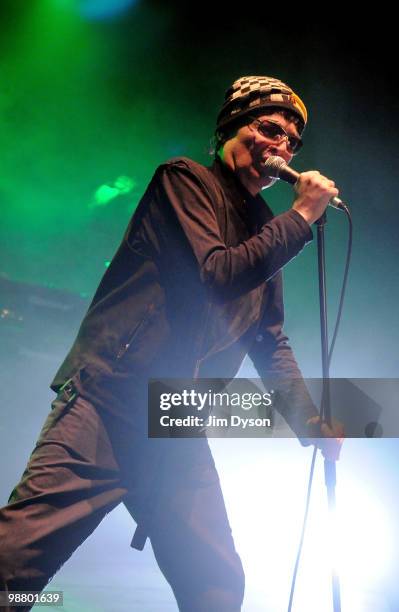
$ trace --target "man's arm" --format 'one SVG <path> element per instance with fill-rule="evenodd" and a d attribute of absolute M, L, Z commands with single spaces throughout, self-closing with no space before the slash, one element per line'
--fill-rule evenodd
<path fill-rule="evenodd" d="M 271 383 L 275 393 L 274 405 L 297 435 L 303 445 L 307 445 L 312 442 L 306 438 L 309 434 L 308 421 L 319 414 L 310 396 L 291 348 L 288 342 L 288 338 L 283 331 L 284 313 L 281 272 L 268 283 L 266 291 L 266 303 L 263 317 L 254 343 L 249 354 L 259 375 L 268 387 Z"/>
<path fill-rule="evenodd" d="M 319 413 L 315 406 L 309 393 L 287 338 L 283 331 L 284 313 L 281 272 L 272 279 L 268 284 L 267 302 L 265 311 L 256 340 L 249 354 L 260 376 L 264 380 L 265 384 L 270 386 L 270 381 L 277 391 L 274 401 L 275 408 L 279 411 L 296 434 L 303 447 L 314 443 L 320 448 L 325 458 L 332 461 L 338 460 L 344 436 L 344 429 L 341 423 L 334 420 L 331 427 L 321 421 Z"/>
<path fill-rule="evenodd" d="M 309 225 L 298 212 L 292 209 L 274 218 L 264 225 L 259 233 L 238 245 L 233 247 L 226 246 L 221 233 L 217 217 L 215 197 L 187 163 L 180 161 L 161 166 L 158 172 L 158 181 L 154 187 L 159 190 L 159 200 L 170 204 L 189 244 L 199 267 L 201 279 L 209 288 L 230 298 L 253 289 L 271 277 L 282 267 L 302 250 L 306 243 L 313 239 Z"/>

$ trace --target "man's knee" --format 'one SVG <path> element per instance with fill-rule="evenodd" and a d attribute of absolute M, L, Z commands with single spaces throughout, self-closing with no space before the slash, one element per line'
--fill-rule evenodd
<path fill-rule="evenodd" d="M 197 608 L 198 612 L 240 612 L 243 600 L 244 588 L 241 590 L 235 588 L 234 590 L 214 589 L 210 589 L 202 594 L 199 599 Z"/>
<path fill-rule="evenodd" d="M 185 588 L 180 592 L 175 592 L 176 598 L 178 602 L 180 612 L 240 612 L 244 597 L 245 583 L 245 577 L 240 560 L 237 555 L 238 562 L 237 567 L 228 572 L 223 571 L 218 580 L 215 574 L 212 579 L 203 581 L 203 589 L 193 586 L 192 591 L 187 583 Z"/>
<path fill-rule="evenodd" d="M 18 556 L 17 543 L 17 539 L 16 534 L 12 535 L 7 527 L 7 523 L 2 523 L 1 514 L 1 509 L 0 512 L 0 585 L 3 587 L 13 576 L 13 567 Z"/>
<path fill-rule="evenodd" d="M 48 578 L 45 572 L 43 572 L 37 560 L 38 553 L 38 549 L 30 546 L 31 539 L 28 537 L 31 532 L 33 533 L 33 527 L 29 528 L 23 512 L 17 510 L 12 504 L 0 510 L 0 584 L 5 585 L 8 590 L 15 591 L 20 590 L 41 591 L 47 583 Z"/>

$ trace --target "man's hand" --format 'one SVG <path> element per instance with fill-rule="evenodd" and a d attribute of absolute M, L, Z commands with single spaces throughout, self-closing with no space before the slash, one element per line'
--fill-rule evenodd
<path fill-rule="evenodd" d="M 322 216 L 330 200 L 338 195 L 339 191 L 335 188 L 335 183 L 326 177 L 322 175 L 317 171 L 308 171 L 300 174 L 297 182 L 295 185 L 295 189 L 297 196 L 293 204 L 292 208 L 302 215 L 303 218 L 311 225 Z"/>
<path fill-rule="evenodd" d="M 307 426 L 309 431 L 309 436 L 313 438 L 313 444 L 320 448 L 325 459 L 329 461 L 338 461 L 344 438 L 344 428 L 342 423 L 333 419 L 331 427 L 325 422 L 321 422 L 320 416 L 311 417 L 307 422 Z"/>

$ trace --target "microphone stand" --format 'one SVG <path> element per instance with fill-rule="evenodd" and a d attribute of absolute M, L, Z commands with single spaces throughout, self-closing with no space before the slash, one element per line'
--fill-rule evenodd
<path fill-rule="evenodd" d="M 327 316 L 326 285 L 325 246 L 324 228 L 327 222 L 327 216 L 326 212 L 316 221 L 317 229 L 318 265 L 319 291 L 320 317 L 321 339 L 322 365 L 323 385 L 322 390 L 321 413 L 320 417 L 330 428 L 332 425 L 331 412 L 329 374 L 328 341 Z M 324 467 L 325 483 L 327 491 L 328 506 L 330 513 L 334 512 L 336 505 L 335 487 L 336 485 L 336 461 L 324 459 Z M 339 577 L 334 567 L 332 568 L 332 586 L 333 612 L 341 612 L 341 607 L 340 584 Z"/>

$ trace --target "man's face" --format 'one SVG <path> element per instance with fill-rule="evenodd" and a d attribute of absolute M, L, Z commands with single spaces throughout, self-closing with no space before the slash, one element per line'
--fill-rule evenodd
<path fill-rule="evenodd" d="M 236 134 L 224 144 L 222 155 L 222 159 L 238 176 L 240 180 L 250 193 L 255 194 L 274 183 L 272 178 L 265 176 L 264 169 L 264 163 L 269 156 L 281 156 L 288 164 L 294 155 L 286 138 L 269 138 L 259 127 L 262 122 L 277 124 L 283 128 L 288 135 L 298 138 L 299 134 L 296 125 L 277 112 L 269 115 L 261 115 L 248 124 L 238 129 Z"/>

